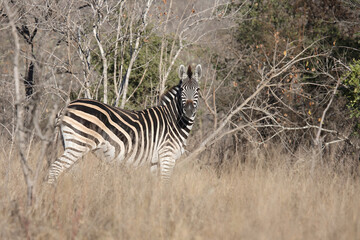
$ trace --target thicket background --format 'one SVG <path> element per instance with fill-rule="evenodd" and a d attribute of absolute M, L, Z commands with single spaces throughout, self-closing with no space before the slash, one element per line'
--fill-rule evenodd
<path fill-rule="evenodd" d="M 354 199 L 359 199 L 360 115 L 360 2 L 356 0 L 336 0 L 318 1 L 304 0 L 212 1 L 172 0 L 72 1 L 72 0 L 0 1 L 0 105 L 1 179 L 0 238 L 10 238 L 21 228 L 17 238 L 103 238 L 141 238 L 143 230 L 154 238 L 178 238 L 239 237 L 260 239 L 299 238 L 359 238 L 360 208 Z M 157 181 L 144 174 L 104 165 L 89 157 L 76 166 L 55 190 L 45 184 L 47 168 L 60 152 L 55 140 L 54 118 L 57 112 L 71 100 L 81 97 L 94 98 L 112 105 L 134 110 L 155 106 L 160 96 L 168 87 L 178 83 L 177 71 L 180 64 L 196 66 L 200 62 L 204 72 L 201 82 L 201 101 L 195 125 L 189 138 L 187 152 L 177 163 L 172 190 L 163 196 Z M 218 219 L 227 218 L 220 226 L 216 227 Z M 93 224 L 98 230 L 89 230 Z M 87 179 L 86 174 L 97 177 Z"/>

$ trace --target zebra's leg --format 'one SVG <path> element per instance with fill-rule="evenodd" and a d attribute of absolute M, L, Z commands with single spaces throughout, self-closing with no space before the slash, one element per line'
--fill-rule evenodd
<path fill-rule="evenodd" d="M 168 181 L 170 178 L 172 174 L 176 159 L 171 151 L 166 151 L 164 152 L 159 154 L 160 172 L 160 176 L 162 181 Z"/>
<path fill-rule="evenodd" d="M 155 151 L 155 152 L 152 159 L 151 158 L 150 165 L 150 170 L 151 174 L 155 176 L 156 175 L 158 175 L 159 169 L 159 155 L 157 151 Z"/>
<path fill-rule="evenodd" d="M 158 168 L 159 164 L 157 163 L 151 163 L 150 170 L 151 174 L 155 176 L 158 174 L 158 170 L 159 166 Z"/>
<path fill-rule="evenodd" d="M 74 148 L 68 147 L 67 147 L 62 155 L 57 159 L 55 161 L 50 167 L 48 181 L 50 184 L 54 183 L 62 172 L 67 169 L 71 167 L 76 161 L 82 157 L 88 152 L 89 152 L 89 148 L 84 148 L 80 150 Z"/>

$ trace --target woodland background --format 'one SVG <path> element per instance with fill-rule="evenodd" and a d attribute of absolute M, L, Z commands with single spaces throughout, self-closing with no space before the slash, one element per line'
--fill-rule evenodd
<path fill-rule="evenodd" d="M 0 1 L 0 149 L 0 239 L 77 238 L 154 238 L 177 239 L 192 238 L 301 239 L 359 239 L 360 208 L 357 200 L 360 195 L 360 120 L 360 1 L 356 0 L 276 0 L 233 1 L 221 0 L 125 0 L 117 1 L 29 0 Z M 195 66 L 202 63 L 201 100 L 196 122 L 188 141 L 187 153 L 178 162 L 171 185 L 171 191 L 163 189 L 160 183 L 141 169 L 136 170 L 109 166 L 89 156 L 74 167 L 55 188 L 45 185 L 47 167 L 62 151 L 54 128 L 56 114 L 71 100 L 81 97 L 93 98 L 121 108 L 137 110 L 157 105 L 160 94 L 179 81 L 177 71 L 180 64 Z"/>

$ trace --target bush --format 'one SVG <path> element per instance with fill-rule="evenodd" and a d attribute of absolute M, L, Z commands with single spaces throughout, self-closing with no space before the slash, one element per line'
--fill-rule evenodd
<path fill-rule="evenodd" d="M 350 112 L 350 118 L 355 118 L 356 122 L 355 127 L 355 132 L 359 133 L 360 131 L 360 124 L 359 120 L 360 116 L 360 60 L 354 60 L 352 64 L 350 64 L 350 70 L 349 72 L 345 74 L 345 78 L 343 82 L 343 86 L 342 91 L 343 95 L 346 97 L 347 101 L 347 107 L 349 108 Z"/>
<path fill-rule="evenodd" d="M 345 95 L 348 101 L 347 105 L 351 112 L 351 117 L 359 118 L 360 116 L 360 60 L 355 60 L 352 62 L 354 63 L 349 66 L 351 70 L 347 77 L 345 79 L 343 83 L 346 88 L 344 95 Z"/>

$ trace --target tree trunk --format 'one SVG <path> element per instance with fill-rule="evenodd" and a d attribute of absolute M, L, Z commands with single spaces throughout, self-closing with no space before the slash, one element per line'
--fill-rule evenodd
<path fill-rule="evenodd" d="M 7 14 L 9 18 L 9 23 L 14 41 L 14 57 L 13 62 L 14 66 L 13 71 L 14 76 L 15 94 L 16 123 L 16 131 L 15 129 L 16 137 L 16 145 L 18 146 L 20 155 L 20 161 L 22 168 L 23 173 L 27 187 L 27 204 L 30 205 L 32 204 L 33 192 L 33 182 L 30 175 L 32 170 L 28 166 L 26 157 L 24 153 L 26 148 L 25 143 L 24 120 L 24 113 L 25 89 L 21 87 L 19 73 L 19 60 L 20 46 L 19 39 L 13 17 L 13 14 L 10 9 L 6 1 L 5 0 L 4 4 Z"/>
<path fill-rule="evenodd" d="M 103 101 L 106 105 L 108 102 L 108 82 L 107 75 L 108 67 L 107 60 L 105 54 L 104 49 L 99 38 L 98 27 L 96 24 L 93 29 L 93 33 L 98 45 L 100 52 L 102 60 L 103 66 L 103 88 L 104 86 L 103 95 Z"/>

